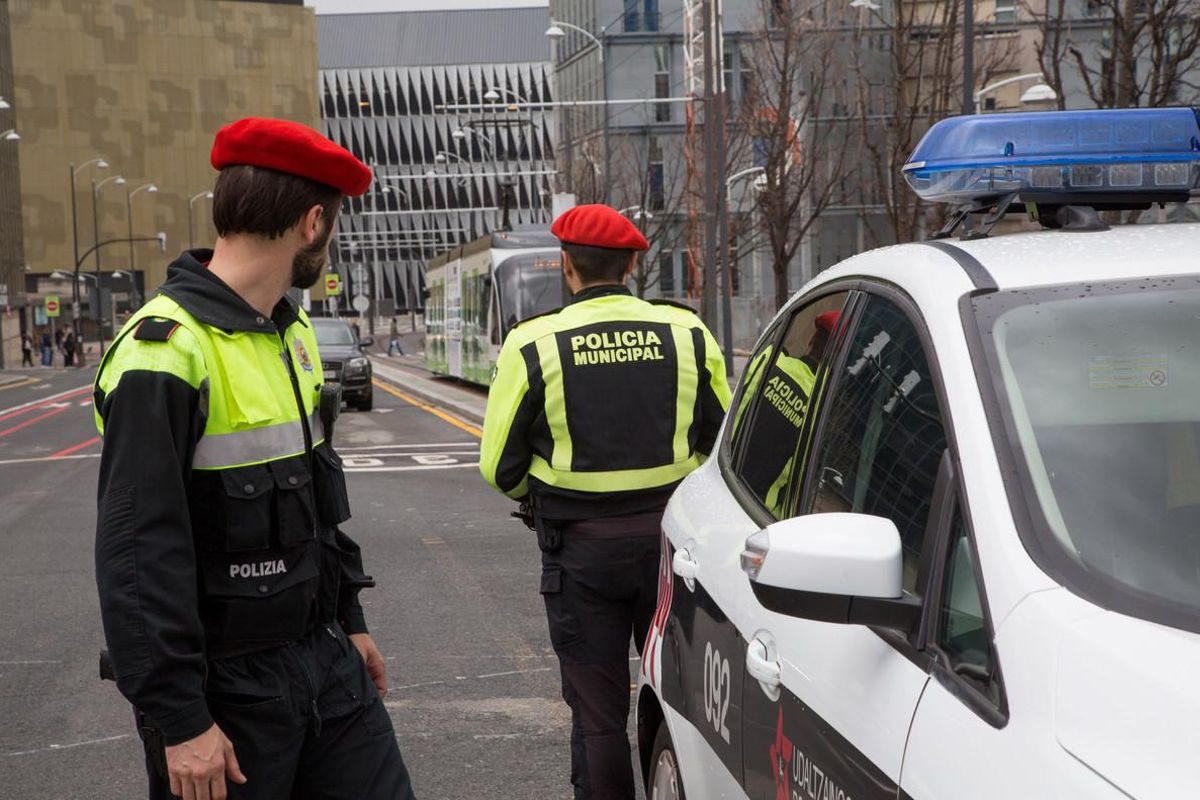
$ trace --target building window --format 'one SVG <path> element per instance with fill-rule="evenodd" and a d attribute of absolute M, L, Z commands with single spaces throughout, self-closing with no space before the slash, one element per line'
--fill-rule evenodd
<path fill-rule="evenodd" d="M 650 137 L 648 148 L 649 167 L 648 172 L 648 203 L 651 211 L 661 211 L 665 206 L 665 167 L 662 147 L 657 137 Z"/>
<path fill-rule="evenodd" d="M 994 23 L 1008 25 L 1016 22 L 1016 0 L 996 0 L 994 14 Z"/>
<path fill-rule="evenodd" d="M 644 29 L 649 32 L 657 32 L 660 28 L 660 15 L 658 9 L 658 0 L 645 0 L 644 5 L 644 12 L 645 18 L 644 23 Z"/>
<path fill-rule="evenodd" d="M 659 287 L 660 295 L 665 296 L 670 296 L 674 294 L 676 284 L 674 270 L 674 256 L 673 251 L 667 250 L 662 250 L 658 255 Z"/>
<path fill-rule="evenodd" d="M 625 0 L 624 7 L 624 15 L 623 19 L 625 32 L 637 32 L 642 30 L 642 22 L 641 15 L 638 8 L 638 0 Z"/>
<path fill-rule="evenodd" d="M 670 77 L 670 46 L 666 44 L 655 45 L 655 98 L 665 98 L 670 97 L 671 84 Z M 671 122 L 671 104 L 663 102 L 655 104 L 654 118 L 656 122 Z"/>

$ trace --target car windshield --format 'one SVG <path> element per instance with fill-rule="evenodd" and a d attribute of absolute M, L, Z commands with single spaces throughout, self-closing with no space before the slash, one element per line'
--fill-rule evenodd
<path fill-rule="evenodd" d="M 1109 608 L 1179 627 L 1200 630 L 1200 276 L 992 293 L 971 300 L 1000 407 L 1001 446 L 1008 442 L 1012 463 L 1010 494 L 1021 498 L 1031 522 L 1030 552 L 1071 588 Z"/>
<path fill-rule="evenodd" d="M 506 333 L 518 322 L 564 305 L 565 292 L 559 252 L 549 250 L 544 254 L 514 256 L 502 262 L 496 270 L 501 308 L 501 316 Z"/>
<path fill-rule="evenodd" d="M 319 346 L 345 346 L 354 344 L 355 340 L 353 332 L 347 323 L 340 321 L 314 321 L 314 329 Z"/>

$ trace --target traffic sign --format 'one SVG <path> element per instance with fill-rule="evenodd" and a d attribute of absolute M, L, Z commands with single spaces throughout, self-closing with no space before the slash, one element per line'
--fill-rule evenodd
<path fill-rule="evenodd" d="M 45 300 L 45 308 L 46 316 L 52 318 L 56 318 L 60 316 L 61 308 L 59 298 L 56 296 L 47 296 Z"/>
<path fill-rule="evenodd" d="M 335 273 L 331 273 L 325 277 L 325 288 L 327 296 L 335 297 L 341 294 L 341 278 L 339 274 Z"/>
<path fill-rule="evenodd" d="M 354 309 L 360 313 L 365 313 L 371 308 L 371 300 L 365 295 L 359 294 L 354 297 L 352 303 Z"/>

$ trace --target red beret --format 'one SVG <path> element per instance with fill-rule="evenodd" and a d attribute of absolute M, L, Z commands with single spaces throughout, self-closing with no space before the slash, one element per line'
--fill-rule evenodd
<path fill-rule="evenodd" d="M 245 165 L 262 167 L 306 178 L 335 188 L 349 196 L 361 196 L 371 184 L 372 171 L 349 151 L 307 126 L 287 120 L 249 117 L 225 126 L 218 131 L 211 152 L 211 165 L 218 170 L 231 165 Z"/>
<path fill-rule="evenodd" d="M 840 317 L 840 312 L 836 311 L 827 311 L 816 316 L 815 320 L 815 324 L 818 329 L 827 332 L 832 332 L 836 326 Z"/>
<path fill-rule="evenodd" d="M 575 206 L 559 216 L 551 226 L 551 233 L 563 243 L 617 249 L 644 251 L 649 249 L 648 242 L 633 223 L 613 208 L 600 204 Z"/>

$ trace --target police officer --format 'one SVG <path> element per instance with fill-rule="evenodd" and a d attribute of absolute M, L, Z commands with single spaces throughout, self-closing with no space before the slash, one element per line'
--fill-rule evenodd
<path fill-rule="evenodd" d="M 374 584 L 363 572 L 359 547 L 337 527 L 350 517 L 343 472 L 329 441 L 337 396 L 324 390 L 316 339 L 305 314 L 286 292 L 313 284 L 322 273 L 342 196 L 363 194 L 372 174 L 355 156 L 304 125 L 251 117 L 220 129 L 213 145 L 215 249 L 184 252 L 171 266 L 161 292 L 129 320 L 98 368 L 94 407 L 103 439 L 95 562 L 104 630 L 117 686 L 132 704 L 145 749 L 151 800 L 175 795 L 190 800 L 233 798 L 412 798 L 409 780 L 381 694 L 386 692 L 385 664 L 367 629 L 357 592 Z"/>
<path fill-rule="evenodd" d="M 662 512 L 674 487 L 711 452 L 729 397 L 722 356 L 711 334 L 689 307 L 633 298 L 624 283 L 648 242 L 626 218 L 607 206 L 587 205 L 568 210 L 550 229 L 562 241 L 562 268 L 572 299 L 564 308 L 524 321 L 509 334 L 500 353 L 486 411 L 480 465 L 485 479 L 499 491 L 528 503 L 542 552 L 541 592 L 546 606 L 551 641 L 560 663 L 563 697 L 572 710 L 572 779 L 576 798 L 634 798 L 634 780 L 626 728 L 630 701 L 628 652 L 631 635 L 640 654 L 656 604 Z"/>

